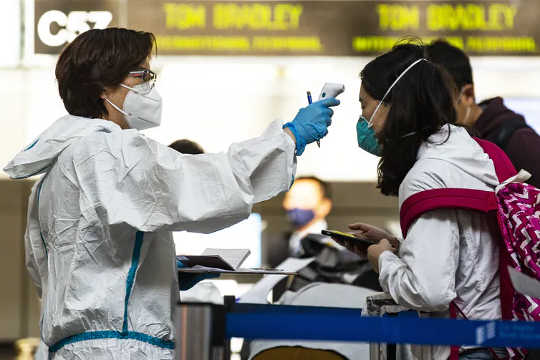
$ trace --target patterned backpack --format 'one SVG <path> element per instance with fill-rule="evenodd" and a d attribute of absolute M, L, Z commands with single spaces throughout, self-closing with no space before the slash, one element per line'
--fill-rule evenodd
<path fill-rule="evenodd" d="M 401 226 L 404 238 L 413 221 L 425 212 L 440 208 L 458 208 L 475 210 L 488 213 L 493 227 L 500 236 L 500 253 L 499 264 L 502 318 L 505 320 L 540 321 L 540 299 L 534 298 L 517 293 L 511 284 L 508 272 L 509 266 L 540 281 L 540 190 L 523 182 L 531 176 L 524 170 L 518 174 L 505 153 L 493 143 L 474 138 L 493 161 L 500 184 L 494 192 L 468 189 L 458 189 L 452 188 L 427 190 L 413 195 L 404 202 L 400 210 Z M 510 359 L 516 360 L 525 358 L 526 350 L 517 348 L 508 348 Z M 457 350 L 453 348 L 451 358 L 457 358 Z M 456 314 L 454 309 L 452 316 Z"/>

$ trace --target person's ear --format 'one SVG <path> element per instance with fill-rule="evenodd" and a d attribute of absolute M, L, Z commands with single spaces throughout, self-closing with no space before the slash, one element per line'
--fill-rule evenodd
<path fill-rule="evenodd" d="M 100 98 L 104 100 L 106 98 L 110 97 L 111 89 L 110 87 L 104 87 L 104 88 L 100 95 Z"/>
<path fill-rule="evenodd" d="M 476 101 L 475 98 L 475 94 L 474 85 L 472 84 L 466 84 L 461 88 L 462 100 L 463 104 L 467 106 L 471 106 L 475 105 Z"/>
<path fill-rule="evenodd" d="M 318 208 L 320 217 L 323 218 L 327 216 L 330 212 L 332 208 L 332 202 L 330 199 L 326 198 L 325 198 L 321 200 L 321 201 Z"/>
<path fill-rule="evenodd" d="M 285 211 L 287 211 L 289 208 L 290 201 L 288 196 L 287 193 L 284 197 L 284 198 L 282 202 L 282 209 Z"/>

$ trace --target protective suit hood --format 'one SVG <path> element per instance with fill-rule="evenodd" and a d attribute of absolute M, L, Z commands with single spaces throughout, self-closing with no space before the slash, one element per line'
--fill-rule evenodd
<path fill-rule="evenodd" d="M 65 115 L 57 120 L 41 134 L 28 146 L 16 155 L 3 169 L 10 177 L 16 179 L 25 178 L 45 172 L 52 165 L 63 150 L 71 144 L 81 138 L 96 132 L 110 132 L 122 130 L 119 126 L 111 121 L 99 119 L 93 119 L 69 115 Z"/>

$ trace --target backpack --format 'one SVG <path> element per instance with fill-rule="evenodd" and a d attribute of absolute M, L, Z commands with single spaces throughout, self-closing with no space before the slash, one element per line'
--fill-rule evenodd
<path fill-rule="evenodd" d="M 406 199 L 400 210 L 400 223 L 404 239 L 409 227 L 416 218 L 428 211 L 441 208 L 457 208 L 475 210 L 488 214 L 494 233 L 499 235 L 500 254 L 499 261 L 501 313 L 503 320 L 540 321 L 540 299 L 534 298 L 517 293 L 511 284 L 508 272 L 509 266 L 540 281 L 540 190 L 523 182 L 531 176 L 525 170 L 516 175 L 516 170 L 504 152 L 496 145 L 488 141 L 474 138 L 493 161 L 500 185 L 496 188 L 495 192 L 469 189 L 448 188 L 427 190 L 413 195 Z M 523 359 L 527 353 L 525 349 L 511 348 L 507 349 L 512 360 Z M 451 303 L 451 317 L 456 317 L 456 305 Z M 452 351 L 451 359 L 458 357 L 455 347 Z"/>

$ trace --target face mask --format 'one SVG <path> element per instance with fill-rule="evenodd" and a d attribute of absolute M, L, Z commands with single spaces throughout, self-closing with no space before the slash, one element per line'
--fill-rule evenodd
<path fill-rule="evenodd" d="M 313 210 L 307 209 L 294 208 L 287 211 L 287 216 L 292 225 L 297 228 L 301 228 L 309 223 L 315 218 L 315 214 Z"/>
<path fill-rule="evenodd" d="M 368 120 L 361 116 L 357 123 L 356 129 L 357 135 L 358 146 L 364 150 L 372 154 L 377 156 L 381 156 L 381 148 L 376 137 L 374 129 L 369 125 Z"/>
<path fill-rule="evenodd" d="M 145 85 L 141 84 L 130 87 L 123 84 L 119 84 L 129 90 L 124 101 L 123 109 L 120 108 L 107 99 L 105 99 L 108 103 L 125 116 L 126 121 L 131 128 L 141 130 L 159 126 L 161 122 L 162 101 L 161 97 L 156 89 L 152 88 L 150 92 L 146 94 L 144 90 Z"/>
<path fill-rule="evenodd" d="M 372 127 L 375 115 L 385 99 L 395 85 L 408 71 L 418 63 L 422 61 L 427 61 L 427 59 L 422 58 L 417 60 L 407 67 L 396 79 L 390 86 L 370 117 L 369 122 L 362 115 L 357 123 L 357 139 L 359 147 L 368 152 L 374 155 L 381 156 L 382 150 L 374 131 Z M 414 133 L 411 133 L 404 136 L 408 136 Z"/>

